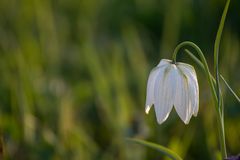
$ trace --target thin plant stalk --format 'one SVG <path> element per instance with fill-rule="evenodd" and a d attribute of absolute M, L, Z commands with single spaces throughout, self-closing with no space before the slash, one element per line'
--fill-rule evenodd
<path fill-rule="evenodd" d="M 219 51 L 221 39 L 222 34 L 226 18 L 226 17 L 228 10 L 230 2 L 230 0 L 227 0 L 220 22 L 216 37 L 214 45 L 214 67 L 216 78 L 216 92 L 218 100 L 218 109 L 221 115 L 221 122 L 222 128 L 221 126 L 222 131 L 221 132 L 223 135 L 225 137 L 224 124 L 224 108 L 222 103 L 223 101 L 221 94 L 219 72 Z M 224 144 L 221 144 L 222 156 L 224 158 L 228 157 L 227 156 L 225 140 L 225 138 L 224 137 Z"/>
<path fill-rule="evenodd" d="M 179 54 L 180 49 L 184 47 L 189 46 L 196 50 L 204 67 L 205 74 L 206 74 L 209 85 L 210 85 L 211 91 L 213 98 L 217 117 L 216 117 L 218 126 L 219 142 L 220 140 L 221 151 L 222 157 L 225 158 L 227 157 L 226 150 L 225 137 L 224 126 L 224 122 L 222 117 L 222 113 L 218 106 L 219 102 L 218 103 L 218 98 L 217 96 L 215 87 L 211 73 L 210 73 L 208 65 L 204 55 L 200 48 L 195 44 L 194 43 L 189 41 L 187 41 L 180 43 L 175 49 L 173 55 L 173 62 L 176 63 L 176 57 L 178 52 Z"/>

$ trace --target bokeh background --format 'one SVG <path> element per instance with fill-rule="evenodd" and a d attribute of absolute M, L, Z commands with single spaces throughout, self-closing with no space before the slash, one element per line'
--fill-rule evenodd
<path fill-rule="evenodd" d="M 203 160 L 217 159 L 219 152 L 215 114 L 210 92 L 204 73 L 193 62 L 186 54 L 182 53 L 178 55 L 178 60 L 194 65 L 198 74 L 200 89 L 200 110 L 197 118 L 192 118 L 189 125 L 185 126 L 174 111 L 163 125 L 157 125 L 154 108 L 147 117 L 144 112 L 147 78 L 152 68 L 159 63 L 161 58 L 171 58 L 175 46 L 182 41 L 191 40 L 200 46 L 206 56 L 212 71 L 213 57 L 213 45 L 218 26 L 225 3 L 225 0 L 0 0 L 0 131 L 5 159 L 32 160 L 40 160 L 44 159 L 63 160 L 67 159 L 80 160 L 167 160 L 162 154 L 151 149 L 126 141 L 127 136 L 151 141 L 168 147 L 175 151 L 183 158 L 189 160 Z M 222 74 L 235 90 L 240 96 L 240 74 L 239 70 L 240 54 L 240 1 L 232 0 L 223 35 L 220 52 L 220 69 Z M 222 84 L 225 100 L 225 119 L 227 150 L 230 156 L 240 153 L 240 105 Z"/>

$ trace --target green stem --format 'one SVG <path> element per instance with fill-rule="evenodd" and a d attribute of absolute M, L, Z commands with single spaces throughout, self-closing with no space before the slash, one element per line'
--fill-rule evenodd
<path fill-rule="evenodd" d="M 219 105 L 218 98 L 217 96 L 213 78 L 209 70 L 209 68 L 206 60 L 203 53 L 199 47 L 195 44 L 194 43 L 189 41 L 187 41 L 180 43 L 175 49 L 173 55 L 173 62 L 176 63 L 176 58 L 177 54 L 180 50 L 182 48 L 188 46 L 193 47 L 191 48 L 195 49 L 199 56 L 204 68 L 205 73 L 207 77 L 207 79 L 211 89 L 211 91 L 213 98 L 216 111 L 218 128 L 219 138 L 221 148 L 222 158 L 226 158 L 227 156 L 226 152 L 225 135 L 224 128 L 224 124 L 221 111 L 218 106 Z"/>
<path fill-rule="evenodd" d="M 218 99 L 220 99 L 220 95 L 219 90 L 220 92 L 219 73 L 219 51 L 222 33 L 224 26 L 225 21 L 229 6 L 230 2 L 230 0 L 227 0 L 223 13 L 221 19 L 217 33 L 214 45 L 214 68 L 216 76 L 216 83 L 217 95 Z M 220 108 L 220 103 L 219 106 Z"/>
<path fill-rule="evenodd" d="M 214 67 L 216 78 L 216 90 L 218 102 L 217 106 L 218 108 L 218 114 L 220 114 L 221 120 L 221 131 L 222 135 L 224 138 L 224 144 L 221 145 L 222 155 L 223 158 L 226 158 L 227 156 L 225 141 L 224 124 L 224 112 L 223 99 L 221 95 L 219 75 L 219 51 L 221 39 L 222 34 L 226 17 L 228 10 L 230 2 L 230 0 L 227 0 L 223 13 L 221 19 L 217 33 L 214 45 Z"/>

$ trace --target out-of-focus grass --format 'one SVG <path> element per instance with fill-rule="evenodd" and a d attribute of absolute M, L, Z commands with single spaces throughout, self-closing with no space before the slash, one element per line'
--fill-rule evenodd
<path fill-rule="evenodd" d="M 161 159 L 162 155 L 156 152 L 135 144 L 125 141 L 125 137 L 134 137 L 151 140 L 171 148 L 185 159 L 214 159 L 217 154 L 218 144 L 214 112 L 207 84 L 203 73 L 197 69 L 200 86 L 200 111 L 198 117 L 192 119 L 189 125 L 185 127 L 174 111 L 164 124 L 160 126 L 156 123 L 154 112 L 152 109 L 149 116 L 144 115 L 145 91 L 147 78 L 151 68 L 157 64 L 161 58 L 170 58 L 175 45 L 182 40 L 193 40 L 202 48 L 209 62 L 212 62 L 212 46 L 224 1 L 219 2 L 215 0 L 207 1 L 186 1 L 180 2 L 176 0 L 162 1 L 125 0 L 121 1 L 73 0 L 68 1 L 28 0 L 0 0 L 0 118 L 1 136 L 4 141 L 4 154 L 6 159 L 41 159 L 122 160 Z M 238 1 L 232 1 L 221 48 L 221 72 L 240 95 L 239 84 L 240 75 L 238 70 L 239 56 L 239 20 L 238 13 L 240 5 Z M 227 146 L 230 154 L 236 154 L 240 152 L 239 134 L 240 126 L 239 119 L 240 110 L 239 106 L 226 89 L 224 95 L 226 96 L 225 105 Z M 178 59 L 192 63 L 185 55 L 181 55 Z"/>

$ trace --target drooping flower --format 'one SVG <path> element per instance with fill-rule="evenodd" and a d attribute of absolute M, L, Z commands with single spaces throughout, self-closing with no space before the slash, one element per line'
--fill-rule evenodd
<path fill-rule="evenodd" d="M 195 70 L 191 65 L 183 63 L 178 62 L 174 64 L 171 60 L 163 59 L 151 72 L 148 79 L 147 89 L 146 104 L 145 112 L 148 114 L 150 109 L 153 104 L 154 106 L 158 123 L 161 124 L 168 118 L 170 112 L 174 106 L 179 116 L 184 123 L 188 124 L 192 116 L 192 115 L 197 116 L 198 111 L 199 107 L 199 90 L 197 78 Z"/>

